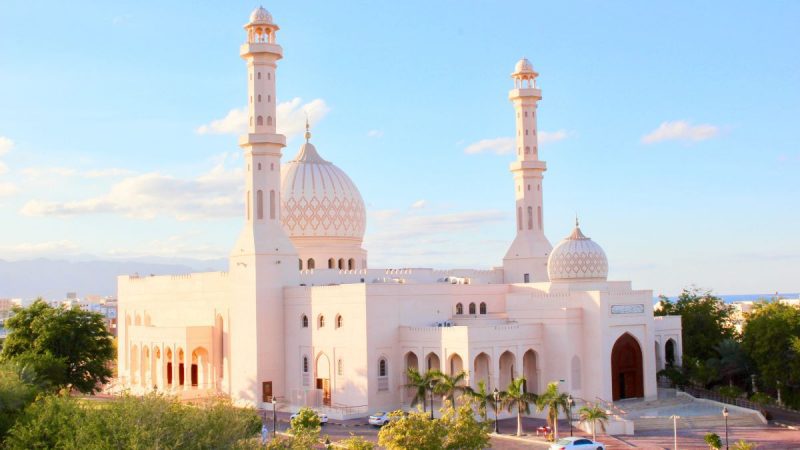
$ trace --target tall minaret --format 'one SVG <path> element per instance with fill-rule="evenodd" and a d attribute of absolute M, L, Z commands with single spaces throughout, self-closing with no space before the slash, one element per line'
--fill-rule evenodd
<path fill-rule="evenodd" d="M 230 274 L 233 296 L 230 305 L 230 326 L 222 334 L 230 339 L 226 348 L 236 348 L 242 356 L 233 358 L 227 353 L 230 369 L 228 389 L 233 396 L 259 406 L 266 395 L 284 396 L 284 335 L 283 290 L 285 286 L 299 285 L 296 250 L 282 228 L 280 210 L 281 152 L 285 144 L 285 136 L 276 133 L 276 102 L 275 75 L 278 61 L 282 56 L 282 48 L 276 44 L 275 35 L 278 29 L 268 11 L 260 7 L 250 14 L 250 20 L 244 27 L 247 32 L 247 42 L 240 47 L 240 55 L 247 62 L 248 104 L 249 123 L 248 133 L 240 137 L 239 144 L 244 151 L 245 173 L 245 199 L 244 226 L 230 257 Z"/>
<path fill-rule="evenodd" d="M 544 234 L 542 182 L 546 164 L 538 159 L 537 114 L 537 102 L 542 99 L 541 92 L 536 85 L 537 74 L 528 60 L 524 58 L 517 62 L 512 78 L 514 82 L 514 88 L 509 93 L 509 98 L 514 106 L 516 117 L 516 161 L 509 166 L 513 176 L 516 201 L 515 215 L 516 237 L 503 260 L 504 275 L 506 283 L 515 283 L 548 281 L 547 270 L 547 259 L 552 247 Z"/>

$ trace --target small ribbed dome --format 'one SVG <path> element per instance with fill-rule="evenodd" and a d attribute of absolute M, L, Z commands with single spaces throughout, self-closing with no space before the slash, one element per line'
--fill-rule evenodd
<path fill-rule="evenodd" d="M 366 212 L 364 203 L 359 191 L 347 174 L 335 165 L 321 157 L 313 144 L 306 142 L 301 147 L 295 158 L 283 165 L 281 173 L 282 221 L 284 229 L 290 237 L 334 237 L 363 239 L 366 226 Z"/>
<path fill-rule="evenodd" d="M 529 60 L 523 57 L 516 64 L 514 73 L 534 73 L 533 67 Z"/>
<path fill-rule="evenodd" d="M 608 261 L 605 253 L 600 246 L 582 233 L 576 221 L 576 226 L 571 235 L 560 242 L 552 251 L 548 259 L 547 270 L 550 281 L 606 280 L 608 273 Z"/>
<path fill-rule="evenodd" d="M 260 6 L 253 11 L 250 15 L 249 24 L 273 24 L 273 19 L 271 15 L 267 10 Z"/>

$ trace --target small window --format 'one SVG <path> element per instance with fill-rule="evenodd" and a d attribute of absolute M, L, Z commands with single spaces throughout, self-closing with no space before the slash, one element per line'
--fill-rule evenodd
<path fill-rule="evenodd" d="M 268 80 L 271 80 L 271 74 L 272 73 L 268 72 Z"/>
<path fill-rule="evenodd" d="M 526 110 L 524 114 L 526 118 L 527 116 L 528 118 L 528 113 Z"/>
<path fill-rule="evenodd" d="M 529 283 L 530 281 L 530 275 L 531 274 L 525 273 L 523 277 L 524 281 L 524 283 Z"/>
<path fill-rule="evenodd" d="M 273 121 L 271 116 L 268 116 L 267 121 L 267 125 L 270 126 L 273 124 Z"/>
<path fill-rule="evenodd" d="M 258 72 L 257 77 L 260 81 L 261 78 L 261 74 L 262 73 Z"/>
<path fill-rule="evenodd" d="M 481 302 L 479 306 L 479 310 L 480 314 L 484 315 L 487 314 L 487 305 L 485 302 Z"/>
<path fill-rule="evenodd" d="M 342 258 L 341 257 L 338 261 L 338 267 L 340 270 L 344 270 L 344 259 Z"/>
<path fill-rule="evenodd" d="M 257 119 L 257 124 L 258 126 L 262 126 L 263 124 L 263 118 L 262 116 L 258 116 Z"/>
<path fill-rule="evenodd" d="M 320 315 L 318 321 L 318 328 L 323 328 L 325 325 L 325 319 L 324 315 Z"/>
<path fill-rule="evenodd" d="M 387 363 L 386 359 L 382 358 L 379 361 L 379 377 L 386 377 L 387 375 Z"/>
<path fill-rule="evenodd" d="M 257 97 L 258 102 L 260 103 L 261 101 L 261 97 L 260 93 Z"/>
<path fill-rule="evenodd" d="M 470 303 L 469 306 L 469 314 L 473 315 L 476 314 L 476 304 L 474 303 Z"/>
<path fill-rule="evenodd" d="M 299 264 L 299 270 L 303 270 L 303 260 L 301 259 L 298 260 Z"/>
<path fill-rule="evenodd" d="M 336 263 L 335 259 L 334 258 L 330 258 L 328 261 L 328 268 L 331 269 L 335 269 Z"/>
<path fill-rule="evenodd" d="M 461 303 L 457 303 L 456 308 L 456 314 L 458 315 L 462 315 L 463 313 L 463 306 Z"/>
<path fill-rule="evenodd" d="M 343 363 L 342 359 L 339 359 L 337 362 L 337 374 L 340 376 L 344 375 L 343 374 Z"/>
<path fill-rule="evenodd" d="M 303 366 L 303 373 L 308 373 L 309 371 L 309 363 L 308 358 L 307 356 L 303 356 L 302 362 Z"/>
<path fill-rule="evenodd" d="M 307 269 L 315 269 L 315 261 L 313 258 L 309 258 L 307 264 Z"/>
<path fill-rule="evenodd" d="M 528 131 L 526 128 L 525 133 L 526 137 L 528 135 Z"/>
<path fill-rule="evenodd" d="M 525 148 L 525 154 L 530 154 L 530 148 L 531 147 L 527 146 Z"/>
<path fill-rule="evenodd" d="M 262 169 L 261 163 L 258 163 L 257 168 L 259 171 Z"/>
<path fill-rule="evenodd" d="M 355 270 L 355 260 L 352 258 L 351 257 L 348 261 L 348 270 Z"/>
<path fill-rule="evenodd" d="M 308 318 L 306 315 L 302 315 L 301 322 L 302 327 L 304 328 L 308 328 L 309 323 L 308 322 Z"/>
<path fill-rule="evenodd" d="M 342 327 L 343 325 L 343 319 L 341 315 L 337 315 L 335 322 L 335 326 L 337 329 Z"/>

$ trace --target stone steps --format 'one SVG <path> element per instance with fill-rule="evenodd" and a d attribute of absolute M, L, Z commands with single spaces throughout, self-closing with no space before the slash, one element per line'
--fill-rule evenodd
<path fill-rule="evenodd" d="M 678 428 L 703 429 L 707 428 L 724 427 L 725 423 L 725 418 L 718 416 L 688 416 L 678 419 Z M 652 418 L 642 418 L 634 419 L 635 431 L 660 430 L 673 429 L 673 420 L 668 417 L 654 417 Z M 763 424 L 754 413 L 753 415 L 741 415 L 729 416 L 728 421 L 728 427 L 746 427 L 763 426 Z"/>

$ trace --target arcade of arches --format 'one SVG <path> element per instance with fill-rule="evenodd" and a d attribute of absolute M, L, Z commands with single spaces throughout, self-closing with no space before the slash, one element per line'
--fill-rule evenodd
<path fill-rule="evenodd" d="M 152 389 L 164 391 L 177 391 L 193 389 L 211 389 L 222 376 L 222 370 L 216 371 L 212 366 L 208 350 L 201 346 L 195 347 L 189 355 L 181 346 L 149 346 L 145 344 L 133 344 L 130 348 L 130 384 L 148 390 Z"/>

